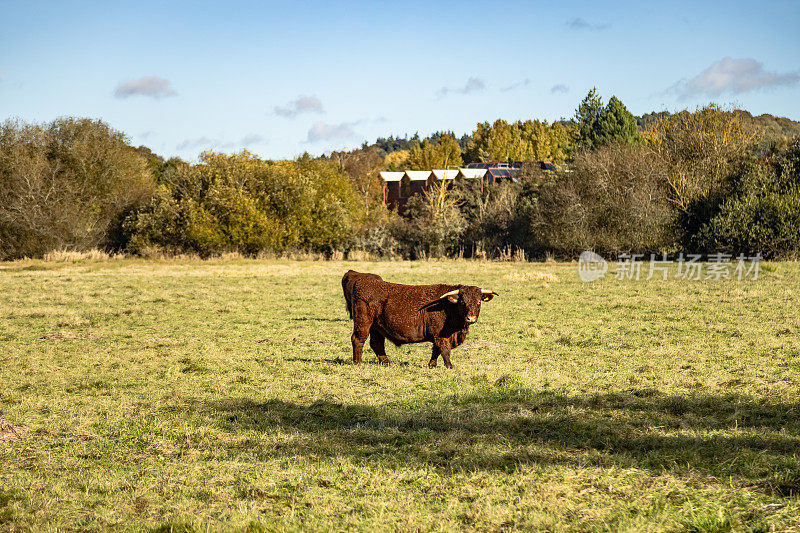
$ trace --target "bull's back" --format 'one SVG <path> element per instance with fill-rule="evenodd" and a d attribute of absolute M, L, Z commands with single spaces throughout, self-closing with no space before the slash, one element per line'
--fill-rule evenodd
<path fill-rule="evenodd" d="M 430 339 L 432 332 L 427 331 L 431 321 L 432 315 L 439 312 L 430 308 L 432 304 L 436 305 L 440 295 L 452 289 L 446 285 L 407 285 L 381 282 L 381 297 L 377 300 L 376 319 L 377 324 L 385 336 L 397 344 L 420 342 Z"/>

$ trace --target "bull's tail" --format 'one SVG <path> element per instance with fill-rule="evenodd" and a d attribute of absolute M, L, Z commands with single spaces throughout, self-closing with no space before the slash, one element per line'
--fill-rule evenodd
<path fill-rule="evenodd" d="M 350 320 L 354 319 L 353 318 L 352 308 L 351 303 L 346 293 L 345 296 L 346 309 L 348 313 Z"/>
<path fill-rule="evenodd" d="M 348 292 L 345 279 L 347 275 L 343 278 L 342 283 L 343 293 L 345 301 L 345 306 L 349 316 L 351 320 L 353 319 L 352 306 L 350 299 L 350 296 Z"/>

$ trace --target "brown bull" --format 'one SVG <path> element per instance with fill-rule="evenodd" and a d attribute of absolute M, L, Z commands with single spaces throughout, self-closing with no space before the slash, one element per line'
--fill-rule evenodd
<path fill-rule="evenodd" d="M 371 348 L 382 363 L 390 362 L 385 352 L 385 339 L 389 340 L 396 345 L 425 342 L 434 343 L 429 366 L 436 367 L 439 354 L 443 357 L 445 366 L 451 369 L 450 351 L 464 342 L 471 324 L 476 322 L 480 312 L 481 302 L 491 300 L 497 293 L 473 286 L 440 284 L 432 285 L 402 285 L 383 281 L 379 276 L 348 271 L 342 281 L 343 289 L 348 310 L 354 322 L 354 329 L 351 339 L 353 347 L 353 360 L 357 365 L 362 359 L 363 346 L 369 336 Z"/>

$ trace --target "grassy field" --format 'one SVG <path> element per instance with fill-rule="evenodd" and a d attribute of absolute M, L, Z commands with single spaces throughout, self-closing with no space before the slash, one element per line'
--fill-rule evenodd
<path fill-rule="evenodd" d="M 127 259 L 62 263 L 30 261 L 0 264 L 0 529 L 5 530 L 350 530 L 757 531 L 799 531 L 800 521 L 800 264 L 769 264 L 758 281 L 579 281 L 575 264 L 444 262 L 139 261 Z M 350 331 L 339 280 L 348 268 L 378 273 L 388 280 L 408 283 L 461 282 L 496 290 L 501 296 L 486 304 L 465 345 L 453 351 L 454 370 L 428 368 L 429 344 L 387 349 L 394 364 L 385 368 L 365 349 L 366 365 L 351 366 Z"/>

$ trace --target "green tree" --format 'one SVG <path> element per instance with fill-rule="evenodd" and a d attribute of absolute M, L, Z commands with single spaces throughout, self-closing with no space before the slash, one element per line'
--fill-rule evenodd
<path fill-rule="evenodd" d="M 581 147 L 591 149 L 595 147 L 600 119 L 604 108 L 602 99 L 597 93 L 597 88 L 592 88 L 576 109 L 574 120 L 576 124 L 575 134 L 577 142 Z"/>
<path fill-rule="evenodd" d="M 596 88 L 592 88 L 576 110 L 575 117 L 577 142 L 582 148 L 595 149 L 605 145 L 622 142 L 627 143 L 639 142 L 641 137 L 638 131 L 636 119 L 618 98 L 612 96 L 607 105 L 603 105 L 602 99 L 597 93 Z"/>
<path fill-rule="evenodd" d="M 595 138 L 595 146 L 601 146 L 618 142 L 629 143 L 633 143 L 641 141 L 641 136 L 639 133 L 635 117 L 630 113 L 621 101 L 614 96 L 612 96 L 600 115 L 597 125 L 597 130 Z"/>

